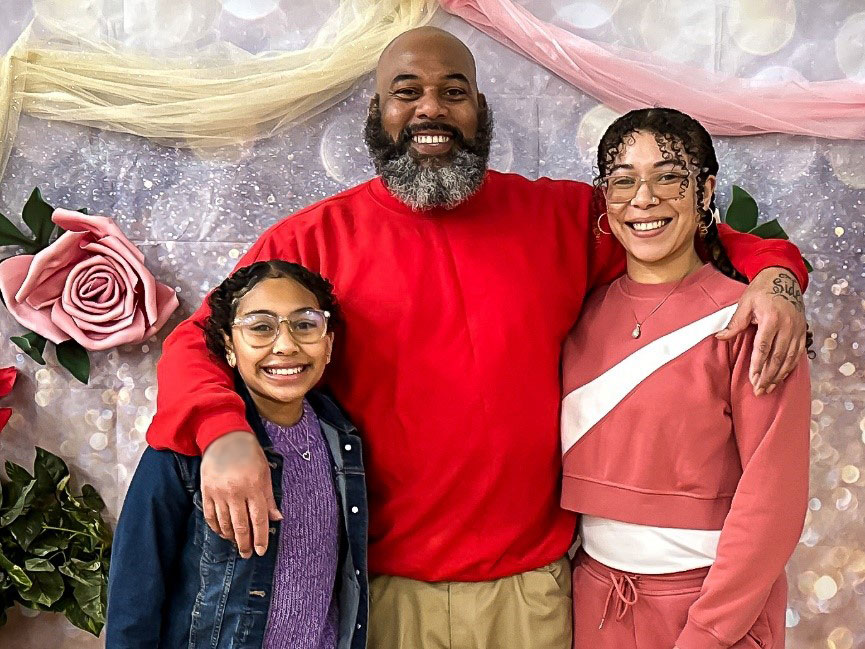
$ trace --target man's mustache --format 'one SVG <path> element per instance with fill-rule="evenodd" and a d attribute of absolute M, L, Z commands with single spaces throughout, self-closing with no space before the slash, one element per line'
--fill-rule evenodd
<path fill-rule="evenodd" d="M 439 122 L 429 121 L 403 128 L 398 139 L 395 143 L 401 152 L 405 151 L 408 147 L 412 139 L 416 134 L 429 131 L 433 131 L 450 135 L 458 146 L 464 147 L 467 142 L 461 131 L 454 126 Z"/>

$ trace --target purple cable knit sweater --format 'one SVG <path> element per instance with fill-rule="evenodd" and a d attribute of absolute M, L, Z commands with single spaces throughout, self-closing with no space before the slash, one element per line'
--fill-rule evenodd
<path fill-rule="evenodd" d="M 263 419 L 264 427 L 271 439 L 275 450 L 283 456 L 281 512 L 284 518 L 280 526 L 279 543 L 269 615 L 263 645 L 264 649 L 336 649 L 338 639 L 338 605 L 333 591 L 338 566 L 339 512 L 329 453 L 317 417 L 308 403 L 304 400 L 301 421 L 287 428 Z M 301 457 L 309 448 L 309 461 Z"/>

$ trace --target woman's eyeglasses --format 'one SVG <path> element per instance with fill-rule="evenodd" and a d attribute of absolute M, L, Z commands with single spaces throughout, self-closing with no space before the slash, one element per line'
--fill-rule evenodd
<path fill-rule="evenodd" d="M 319 342 L 327 334 L 329 311 L 308 308 L 295 311 L 287 316 L 279 316 L 269 313 L 254 313 L 235 319 L 232 323 L 232 327 L 238 328 L 244 341 L 250 346 L 259 347 L 270 345 L 278 338 L 280 326 L 283 322 L 287 324 L 289 333 L 293 340 L 300 344 L 309 344 Z"/>
<path fill-rule="evenodd" d="M 668 200 L 682 197 L 690 179 L 690 174 L 671 171 L 661 171 L 644 178 L 629 174 L 613 174 L 603 179 L 605 197 L 608 203 L 628 203 L 635 198 L 642 184 L 646 183 L 652 195 L 659 200 Z"/>

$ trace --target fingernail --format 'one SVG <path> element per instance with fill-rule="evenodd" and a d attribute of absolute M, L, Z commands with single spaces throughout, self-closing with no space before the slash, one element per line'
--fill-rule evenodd
<path fill-rule="evenodd" d="M 246 553 L 241 553 L 241 557 L 246 560 L 247 559 L 251 558 L 252 554 L 251 552 L 244 552 Z"/>
<path fill-rule="evenodd" d="M 255 546 L 255 550 L 256 552 L 259 556 L 263 556 L 266 552 L 266 548 L 263 546 Z"/>
<path fill-rule="evenodd" d="M 756 388 L 754 392 L 756 396 L 760 396 L 765 392 L 763 388 Z"/>
<path fill-rule="evenodd" d="M 771 394 L 774 390 L 776 388 L 776 384 L 771 384 L 768 388 L 766 392 L 767 394 Z"/>

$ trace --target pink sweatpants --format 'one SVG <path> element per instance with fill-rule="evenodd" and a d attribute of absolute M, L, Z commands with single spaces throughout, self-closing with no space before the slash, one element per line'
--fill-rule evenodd
<path fill-rule="evenodd" d="M 638 575 L 619 571 L 599 563 L 580 550 L 573 561 L 574 649 L 673 649 L 676 641 L 687 620 L 688 610 L 698 596 L 708 568 L 663 575 Z M 729 649 L 784 649 L 786 599 L 786 580 L 782 577 L 774 586 L 763 612 L 749 633 Z"/>

